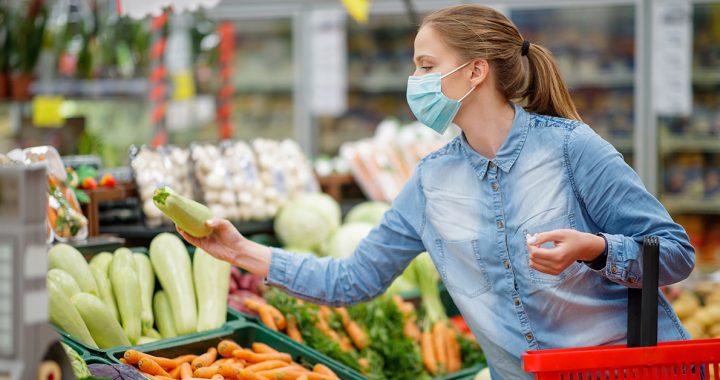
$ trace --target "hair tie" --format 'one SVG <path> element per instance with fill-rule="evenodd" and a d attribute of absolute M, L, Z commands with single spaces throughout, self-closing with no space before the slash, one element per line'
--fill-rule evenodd
<path fill-rule="evenodd" d="M 524 40 L 522 45 L 521 52 L 521 56 L 527 56 L 529 51 L 530 42 L 528 40 Z"/>

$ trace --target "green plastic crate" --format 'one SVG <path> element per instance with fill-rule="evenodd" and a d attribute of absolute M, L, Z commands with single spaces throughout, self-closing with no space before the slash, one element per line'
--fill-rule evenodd
<path fill-rule="evenodd" d="M 209 333 L 223 331 L 228 328 L 236 325 L 237 323 L 242 321 L 241 315 L 236 313 L 231 313 L 228 308 L 226 324 L 219 328 L 203 332 L 199 332 L 173 338 L 160 340 L 160 341 L 127 347 L 123 347 L 123 349 L 131 348 L 141 351 L 154 344 L 159 342 L 172 341 L 176 339 L 190 339 L 203 336 Z M 104 357 L 109 358 L 109 352 L 116 348 L 102 349 L 91 347 L 62 331 L 54 325 L 53 326 L 62 337 L 64 342 L 83 355 L 83 352 L 90 356 L 97 357 Z"/>
<path fill-rule="evenodd" d="M 454 373 L 441 378 L 438 380 L 472 380 L 477 374 L 480 370 L 486 367 L 483 363 L 478 365 L 474 366 L 458 371 Z"/>
<path fill-rule="evenodd" d="M 187 354 L 201 354 L 211 347 L 216 347 L 219 342 L 224 339 L 230 339 L 245 347 L 250 347 L 252 343 L 257 342 L 264 343 L 281 352 L 290 354 L 296 362 L 310 367 L 318 363 L 323 364 L 331 369 L 343 380 L 363 379 L 363 377 L 343 365 L 291 340 L 285 336 L 260 325 L 250 322 L 243 322 L 225 328 L 219 331 L 214 331 L 191 337 L 177 337 L 164 341 L 154 342 L 138 349 L 138 350 L 152 355 L 171 358 Z M 118 348 L 109 351 L 109 358 L 117 363 L 122 357 L 127 348 Z"/>

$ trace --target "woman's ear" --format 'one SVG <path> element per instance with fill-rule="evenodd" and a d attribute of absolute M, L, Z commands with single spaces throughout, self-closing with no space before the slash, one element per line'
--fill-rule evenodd
<path fill-rule="evenodd" d="M 485 59 L 474 59 L 470 64 L 472 68 L 471 77 L 471 82 L 472 86 L 476 87 L 481 85 L 486 79 L 489 75 L 489 62 Z"/>

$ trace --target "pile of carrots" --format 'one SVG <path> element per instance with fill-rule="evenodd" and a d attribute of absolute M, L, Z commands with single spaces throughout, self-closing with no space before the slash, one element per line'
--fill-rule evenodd
<path fill-rule="evenodd" d="M 223 340 L 215 347 L 211 347 L 204 353 L 200 355 L 183 355 L 172 359 L 149 355 L 135 350 L 127 350 L 120 362 L 136 367 L 144 375 L 152 380 L 191 380 L 196 379 L 227 380 L 334 380 L 339 378 L 332 370 L 321 364 L 317 364 L 310 370 L 293 361 L 291 355 L 280 352 L 263 343 L 253 343 L 250 349 L 244 348 L 232 340 Z"/>
<path fill-rule="evenodd" d="M 346 309 L 341 307 L 333 309 L 326 306 L 319 306 L 316 327 L 325 335 L 334 341 L 338 342 L 343 351 L 351 351 L 355 349 L 362 350 L 368 346 L 368 337 L 365 331 L 354 321 L 350 318 Z M 245 306 L 249 309 L 258 313 L 262 323 L 272 330 L 286 333 L 288 337 L 297 342 L 303 343 L 303 339 L 298 327 L 297 322 L 291 315 L 287 318 L 274 306 L 248 298 L 245 301 Z M 346 334 L 339 334 L 331 328 L 329 322 L 335 313 L 339 316 Z"/>
<path fill-rule="evenodd" d="M 399 309 L 403 314 L 405 321 L 404 332 L 406 336 L 420 343 L 422 361 L 424 366 L 429 373 L 433 375 L 438 375 L 455 372 L 461 369 L 462 365 L 462 358 L 460 346 L 457 339 L 457 330 L 445 320 L 439 320 L 432 323 L 428 322 L 422 332 L 418 328 L 416 323 L 417 319 L 414 306 L 411 302 L 406 302 L 398 296 L 394 296 L 393 299 Z"/>

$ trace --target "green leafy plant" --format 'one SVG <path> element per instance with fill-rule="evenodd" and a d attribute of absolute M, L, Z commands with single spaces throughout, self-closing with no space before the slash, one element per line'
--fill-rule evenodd
<path fill-rule="evenodd" d="M 43 45 L 43 38 L 48 18 L 48 10 L 43 0 L 33 0 L 28 5 L 27 9 L 22 8 L 10 17 L 8 22 L 11 47 L 11 53 L 9 57 L 9 64 L 12 71 L 23 74 L 32 74 L 38 61 Z"/>

